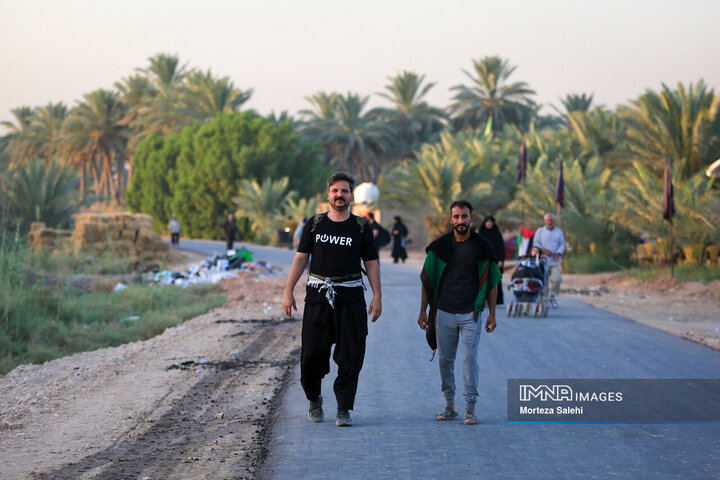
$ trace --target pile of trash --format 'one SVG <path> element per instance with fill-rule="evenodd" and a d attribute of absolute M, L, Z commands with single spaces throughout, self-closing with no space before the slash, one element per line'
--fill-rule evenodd
<path fill-rule="evenodd" d="M 202 283 L 217 283 L 224 279 L 237 278 L 240 271 L 250 271 L 263 276 L 280 274 L 280 269 L 266 262 L 252 259 L 254 254 L 244 247 L 236 250 L 228 250 L 225 255 L 212 254 L 202 263 L 190 266 L 187 272 L 175 272 L 168 270 L 163 270 L 154 274 L 151 280 L 153 284 L 162 285 L 174 285 L 182 287 Z"/>

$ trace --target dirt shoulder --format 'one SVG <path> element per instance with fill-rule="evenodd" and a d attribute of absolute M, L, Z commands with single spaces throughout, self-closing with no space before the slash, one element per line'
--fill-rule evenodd
<path fill-rule="evenodd" d="M 681 282 L 668 276 L 644 280 L 635 280 L 617 272 L 617 274 L 597 274 L 591 275 L 563 274 L 562 292 L 598 308 L 606 310 L 675 335 L 680 336 L 713 348 L 720 350 L 720 280 L 705 284 L 700 282 Z"/>
<path fill-rule="evenodd" d="M 275 406 L 291 368 L 297 361 L 300 343 L 300 323 L 298 319 L 287 319 L 279 312 L 285 277 L 260 277 L 250 273 L 241 273 L 240 278 L 223 282 L 229 301 L 225 306 L 173 328 L 150 340 L 75 355 L 39 365 L 24 365 L 0 377 L 0 478 L 102 479 L 251 478 L 263 457 L 271 422 L 270 413 Z M 296 296 L 301 302 L 304 294 L 299 287 Z"/>

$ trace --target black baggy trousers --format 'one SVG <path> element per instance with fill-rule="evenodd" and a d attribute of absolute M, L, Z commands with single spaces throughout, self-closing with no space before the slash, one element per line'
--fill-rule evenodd
<path fill-rule="evenodd" d="M 338 375 L 334 383 L 334 389 L 339 409 L 353 410 L 359 375 L 363 364 L 368 330 L 365 303 L 352 303 L 336 304 L 334 309 L 327 303 L 305 303 L 302 328 L 301 384 L 308 400 L 315 400 L 321 393 L 321 383 L 324 376 L 330 372 L 330 357 L 332 344 L 336 344 L 332 357 L 338 367 Z"/>

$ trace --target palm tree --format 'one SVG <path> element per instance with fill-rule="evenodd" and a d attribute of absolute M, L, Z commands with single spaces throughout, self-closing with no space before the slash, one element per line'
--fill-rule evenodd
<path fill-rule="evenodd" d="M 71 112 L 64 127 L 64 132 L 66 147 L 71 151 L 84 154 L 83 159 L 93 159 L 98 156 L 101 163 L 100 170 L 93 164 L 93 171 L 95 178 L 95 188 L 99 194 L 111 197 L 119 202 L 123 199 L 124 179 L 124 172 L 128 129 L 123 123 L 126 113 L 126 106 L 120 101 L 117 93 L 100 89 L 84 96 L 84 101 L 79 102 Z M 113 175 L 113 159 L 115 163 L 115 171 Z"/>
<path fill-rule="evenodd" d="M 128 168 L 128 182 L 132 179 L 134 164 L 133 160 L 135 151 L 138 145 L 147 137 L 148 133 L 144 127 L 144 116 L 151 101 L 157 95 L 158 91 L 149 78 L 145 75 L 140 74 L 136 74 L 123 78 L 121 82 L 116 82 L 114 87 L 118 90 L 120 101 L 124 103 L 126 107 L 126 114 L 121 123 L 128 127 L 128 142 L 127 146 Z"/>
<path fill-rule="evenodd" d="M 176 88 L 180 86 L 185 75 L 186 65 L 180 65 L 179 56 L 167 53 L 159 53 L 148 59 L 150 65 L 144 69 L 136 69 L 140 72 L 146 74 L 151 81 L 154 87 L 159 91 L 171 88 Z"/>
<path fill-rule="evenodd" d="M 676 212 L 674 219 L 674 227 L 687 245 L 696 252 L 693 256 L 696 261 L 700 260 L 706 244 L 720 241 L 720 200 L 710 181 L 702 173 L 698 173 L 690 178 L 674 182 L 674 200 Z M 652 170 L 637 160 L 631 170 L 616 178 L 613 184 L 620 202 L 616 214 L 617 222 L 639 235 L 648 233 L 652 238 L 667 239 L 669 235 L 668 225 L 662 215 L 663 184 Z M 661 250 L 666 258 L 671 258 L 667 240 L 660 243 Z M 675 164 L 673 178 L 677 178 L 683 169 L 683 165 Z"/>
<path fill-rule="evenodd" d="M 575 112 L 585 113 L 590 112 L 594 94 L 589 94 L 584 93 L 580 94 L 566 94 L 564 98 L 558 98 L 563 108 L 559 108 L 554 105 L 550 106 L 557 112 L 558 116 L 554 117 L 559 125 L 567 127 L 569 124 L 568 118 Z"/>
<path fill-rule="evenodd" d="M 53 160 L 46 165 L 42 160 L 34 159 L 28 163 L 14 170 L 0 178 L 0 184 L 14 214 L 19 218 L 22 232 L 27 232 L 31 222 L 41 221 L 45 223 L 50 227 L 60 227 L 69 226 L 72 215 L 80 205 L 77 193 L 78 178 L 70 167 L 61 166 Z"/>
<path fill-rule="evenodd" d="M 391 140 L 391 130 L 387 124 L 379 120 L 370 112 L 363 112 L 370 97 L 349 93 L 345 95 L 335 95 L 323 98 L 329 101 L 322 106 L 332 105 L 332 110 L 323 113 L 329 118 L 322 118 L 315 113 L 304 130 L 304 134 L 311 139 L 318 139 L 323 143 L 323 147 L 331 162 L 346 170 L 353 172 L 361 178 L 376 182 L 381 170 L 381 154 L 386 151 Z M 316 113 L 323 114 L 322 110 Z"/>
<path fill-rule="evenodd" d="M 566 160 L 564 164 L 565 204 L 559 219 L 569 243 L 573 246 L 573 252 L 594 253 L 613 256 L 621 255 L 618 249 L 620 242 L 614 241 L 625 233 L 616 227 L 615 212 L 618 207 L 611 185 L 612 171 L 604 166 L 600 157 L 593 157 L 584 167 L 581 162 Z M 525 185 L 516 192 L 515 198 L 509 206 L 509 212 L 532 223 L 538 223 L 544 214 L 556 210 L 555 190 L 558 167 L 562 157 L 552 159 L 544 155 L 528 174 Z"/>
<path fill-rule="evenodd" d="M 566 118 L 569 133 L 581 148 L 577 154 L 582 163 L 586 164 L 588 160 L 594 156 L 601 156 L 608 166 L 618 166 L 619 159 L 615 151 L 622 137 L 623 131 L 623 122 L 617 114 L 605 111 L 602 107 L 597 107 L 590 112 L 582 111 L 571 111 Z"/>
<path fill-rule="evenodd" d="M 301 122 L 295 119 L 288 111 L 284 110 L 278 114 L 272 110 L 266 117 L 266 119 L 273 123 L 277 125 L 282 123 L 289 122 L 291 128 L 294 133 L 298 133 L 302 126 Z"/>
<path fill-rule="evenodd" d="M 714 91 L 708 88 L 702 79 L 696 84 L 690 84 L 688 88 L 679 82 L 676 91 L 663 84 L 660 93 L 649 90 L 636 100 L 631 102 L 632 106 L 620 109 L 620 114 L 627 124 L 626 134 L 624 139 L 630 160 L 638 160 L 648 167 L 659 177 L 664 169 L 665 159 L 668 155 L 676 159 L 683 167 L 679 172 L 681 179 L 689 178 L 720 156 L 720 96 L 715 96 Z"/>
<path fill-rule="evenodd" d="M 439 133 L 445 129 L 444 121 L 446 116 L 443 110 L 429 105 L 424 99 L 429 90 L 434 87 L 436 83 L 427 83 L 423 85 L 426 76 L 413 72 L 404 71 L 393 77 L 387 77 L 390 82 L 385 88 L 388 93 L 382 92 L 377 94 L 392 103 L 392 108 L 384 108 L 376 109 L 376 113 L 392 125 L 395 131 L 394 140 L 394 154 L 398 159 L 413 156 L 413 152 L 419 148 L 421 144 L 434 142 L 439 139 Z"/>
<path fill-rule="evenodd" d="M 463 70 L 465 74 L 472 82 L 470 86 L 462 85 L 456 85 L 450 89 L 457 92 L 453 98 L 454 102 L 450 105 L 451 123 L 455 131 L 470 127 L 474 130 L 486 128 L 489 121 L 493 133 L 507 123 L 518 125 L 528 122 L 536 108 L 529 95 L 534 95 L 535 91 L 529 88 L 526 82 L 507 83 L 508 79 L 514 72 L 517 67 L 510 65 L 508 61 L 496 56 L 490 56 L 473 62 L 474 71 L 475 75 Z"/>
<path fill-rule="evenodd" d="M 285 206 L 284 205 L 283 217 L 287 217 L 289 216 L 298 221 L 303 218 L 309 218 L 315 214 L 317 209 L 318 201 L 316 197 L 304 198 L 296 201 L 294 198 L 290 198 Z"/>
<path fill-rule="evenodd" d="M 287 192 L 289 181 L 288 176 L 277 180 L 267 178 L 260 184 L 255 180 L 244 180 L 241 185 L 240 193 L 234 200 L 238 206 L 237 216 L 249 218 L 251 225 L 251 230 L 256 241 L 267 243 L 273 236 L 273 231 L 278 225 L 282 218 L 282 207 L 297 195 L 295 191 Z"/>
<path fill-rule="evenodd" d="M 132 118 L 128 124 L 135 131 L 138 138 L 132 139 L 131 147 L 132 151 L 136 145 L 149 134 L 156 133 L 163 135 L 177 131 L 183 128 L 178 124 L 182 114 L 177 110 L 181 100 L 181 92 L 186 76 L 186 65 L 180 65 L 179 56 L 165 53 L 156 55 L 148 59 L 149 67 L 136 69 L 139 75 L 128 78 L 123 86 L 118 86 L 124 99 L 128 104 Z"/>
<path fill-rule="evenodd" d="M 236 88 L 229 77 L 214 78 L 210 70 L 206 72 L 194 70 L 186 77 L 186 85 L 183 90 L 180 112 L 186 119 L 184 123 L 193 123 L 199 121 L 206 121 L 220 113 L 229 113 L 238 111 L 243 104 L 249 100 L 252 94 L 252 89 L 245 91 Z"/>
<path fill-rule="evenodd" d="M 480 147 L 469 145 L 467 137 L 454 137 L 447 133 L 442 133 L 440 143 L 423 145 L 416 159 L 407 160 L 383 177 L 380 186 L 383 193 L 382 204 L 423 213 L 429 239 L 435 238 L 446 231 L 449 205 L 454 201 L 463 198 L 475 205 L 480 205 L 493 196 L 494 186 L 491 182 L 494 178 L 484 167 L 482 160 L 483 155 L 477 153 Z"/>
<path fill-rule="evenodd" d="M 0 125 L 4 126 L 9 132 L 5 137 L 7 144 L 7 148 L 10 152 L 12 164 L 21 163 L 23 159 L 30 158 L 35 147 L 32 143 L 31 126 L 34 113 L 34 109 L 28 106 L 23 106 L 11 110 L 12 115 L 15 117 L 15 123 L 8 121 L 1 121 Z"/>
<path fill-rule="evenodd" d="M 559 110 L 557 111 L 563 114 L 568 114 L 572 112 L 589 112 L 594 98 L 594 94 L 589 94 L 584 93 L 580 94 L 568 94 L 563 98 L 559 99 L 565 109 L 563 113 Z"/>
<path fill-rule="evenodd" d="M 67 107 L 64 103 L 60 102 L 55 104 L 51 103 L 43 107 L 37 108 L 32 118 L 31 129 L 31 134 L 33 138 L 33 143 L 38 146 L 34 154 L 38 157 L 45 160 L 50 160 L 55 155 L 63 123 L 69 113 Z"/>

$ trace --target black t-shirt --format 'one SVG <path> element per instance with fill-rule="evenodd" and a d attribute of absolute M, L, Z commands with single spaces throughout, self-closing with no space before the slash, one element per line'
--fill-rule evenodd
<path fill-rule="evenodd" d="M 304 229 L 299 243 L 298 252 L 311 254 L 310 265 L 310 273 L 328 277 L 337 277 L 361 273 L 361 260 L 365 261 L 378 260 L 378 253 L 374 243 L 371 229 L 366 224 L 362 233 L 356 216 L 351 214 L 347 220 L 340 222 L 334 222 L 325 214 L 312 232 L 313 219 L 309 220 Z M 336 287 L 335 303 L 357 303 L 364 302 L 364 291 L 362 287 Z M 320 303 L 327 302 L 324 290 L 308 285 L 305 301 L 311 303 Z"/>
<path fill-rule="evenodd" d="M 473 242 L 468 240 L 463 242 L 455 242 L 444 273 L 438 296 L 438 308 L 448 313 L 461 314 L 472 312 L 474 308 L 474 304 L 478 293 L 479 281 L 477 258 Z"/>

